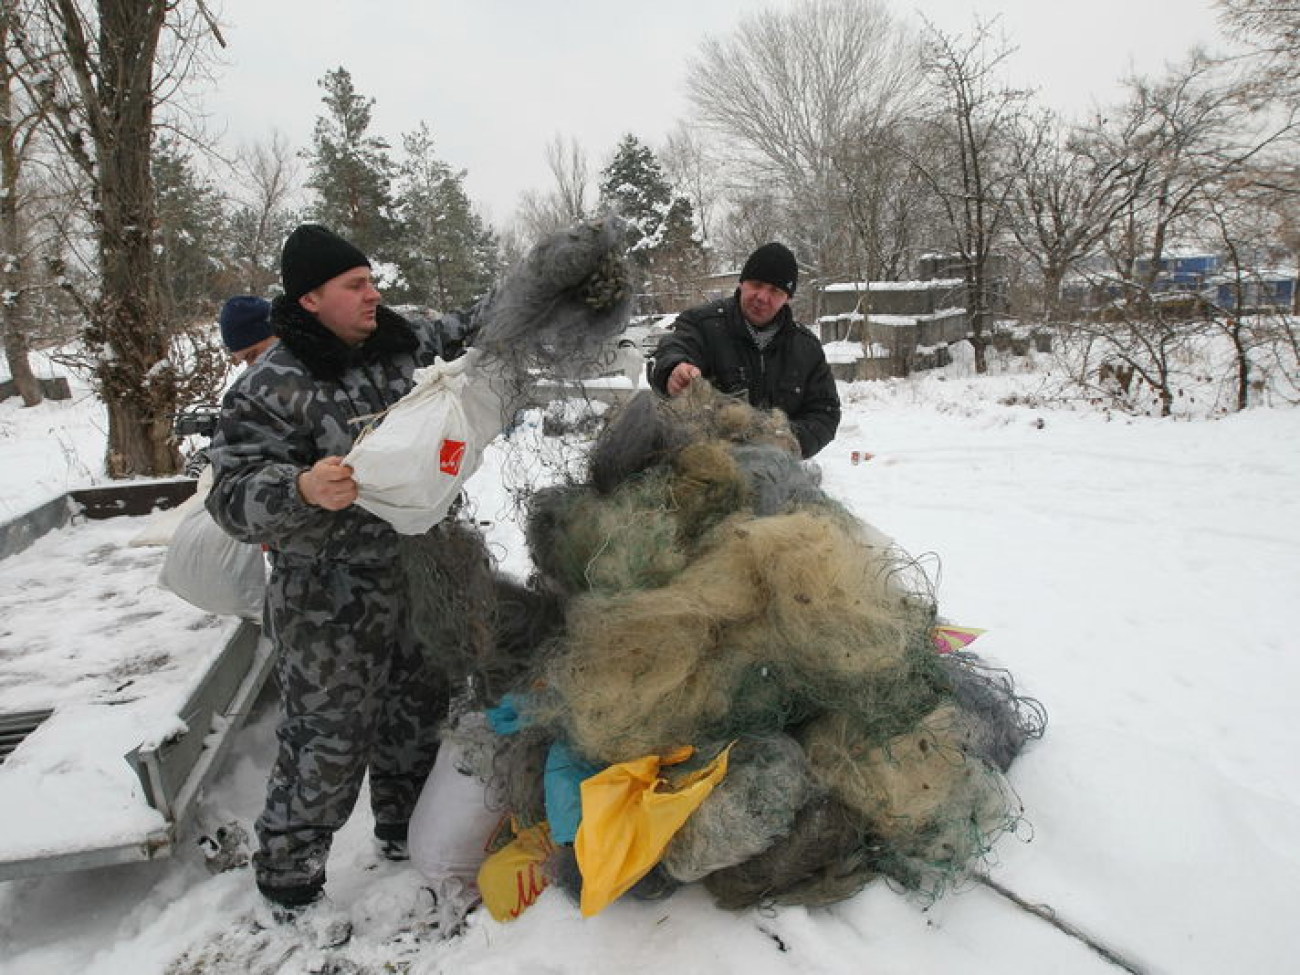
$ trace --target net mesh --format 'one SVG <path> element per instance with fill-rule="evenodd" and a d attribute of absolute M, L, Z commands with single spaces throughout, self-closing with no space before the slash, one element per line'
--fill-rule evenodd
<path fill-rule="evenodd" d="M 642 394 L 602 418 L 584 469 L 527 496 L 526 539 L 536 572 L 525 592 L 531 620 L 503 641 L 500 609 L 488 619 L 496 638 L 481 641 L 471 625 L 465 659 L 496 690 L 514 673 L 527 730 L 503 739 L 492 766 L 514 811 L 525 823 L 545 817 L 543 771 L 547 743 L 560 740 L 597 766 L 696 745 L 698 764 L 733 742 L 728 774 L 671 842 L 660 868 L 673 882 L 702 882 L 721 907 L 741 909 L 765 903 L 824 905 L 852 895 L 879 874 L 925 896 L 937 896 L 960 879 L 1023 814 L 1003 775 L 1027 740 L 1042 734 L 1047 716 L 1040 703 L 1019 694 L 1010 676 L 969 653 L 937 654 L 932 631 L 941 622 L 930 569 L 824 493 L 780 413 L 759 411 L 698 381 L 674 400 Z M 492 587 L 493 606 L 502 603 L 500 583 Z"/>

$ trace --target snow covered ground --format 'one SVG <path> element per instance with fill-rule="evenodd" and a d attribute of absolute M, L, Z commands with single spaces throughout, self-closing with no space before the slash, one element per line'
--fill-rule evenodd
<path fill-rule="evenodd" d="M 987 629 L 973 650 L 1015 674 L 1020 690 L 1046 705 L 1050 725 L 1010 770 L 1027 818 L 1018 835 L 1000 839 L 987 870 L 997 882 L 1150 973 L 1294 972 L 1300 936 L 1290 914 L 1300 877 L 1300 776 L 1292 747 L 1300 669 L 1291 610 L 1300 604 L 1300 408 L 1260 408 L 1216 419 L 1158 420 L 1048 402 L 1043 364 L 981 378 L 957 366 L 912 380 L 844 385 L 845 417 L 837 440 L 818 457 L 827 491 L 939 571 L 939 610 L 953 623 Z M 376 858 L 367 815 L 360 810 L 339 837 L 330 865 L 330 896 L 354 920 L 355 938 L 328 957 L 278 931 L 249 933 L 256 896 L 247 870 L 209 875 L 197 846 L 185 842 L 172 860 L 0 883 L 0 971 L 6 975 L 349 971 L 431 973 L 840 973 L 1102 973 L 1122 970 L 1082 942 L 975 883 L 927 907 L 879 882 L 833 908 L 722 912 L 698 886 L 659 902 L 619 902 L 589 920 L 559 891 L 549 890 L 519 920 L 505 925 L 476 912 L 463 933 L 446 942 L 430 935 L 419 873 Z M 0 403 L 0 518 L 10 517 L 61 491 L 102 479 L 103 409 L 85 397 L 23 411 L 15 398 Z M 231 820 L 249 824 L 258 811 L 271 751 L 271 716 L 262 711 L 244 731 L 224 770 L 201 804 L 193 835 Z M 517 482 L 519 450 L 494 449 L 470 488 L 505 568 L 522 573 L 526 557 L 502 480 Z M 77 600 L 58 608 L 71 633 L 91 607 Z M 0 657 L 17 652 L 0 622 Z M 103 567 L 83 566 L 87 588 Z"/>

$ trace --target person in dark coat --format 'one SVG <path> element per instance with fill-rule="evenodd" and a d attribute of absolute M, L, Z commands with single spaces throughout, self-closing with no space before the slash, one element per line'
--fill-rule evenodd
<path fill-rule="evenodd" d="M 706 379 L 722 392 L 746 395 L 751 406 L 784 411 L 806 459 L 814 456 L 834 438 L 842 414 L 836 384 L 818 337 L 794 321 L 788 304 L 797 287 L 798 267 L 792 251 L 774 241 L 758 248 L 746 261 L 734 296 L 683 311 L 657 346 L 650 382 L 656 390 L 671 397 L 681 394 L 697 377 Z"/>
<path fill-rule="evenodd" d="M 272 302 L 271 322 L 280 339 L 228 391 L 210 451 L 215 479 L 205 505 L 221 527 L 237 539 L 266 546 L 271 565 L 264 616 L 266 631 L 277 649 L 276 674 L 281 703 L 277 753 L 263 810 L 256 823 L 255 880 L 280 920 L 321 899 L 333 835 L 349 819 L 368 773 L 375 835 L 385 856 L 402 860 L 410 815 L 437 753 L 437 726 L 447 712 L 447 680 L 430 670 L 412 631 L 396 558 L 397 537 L 391 525 L 355 504 L 359 487 L 343 460 L 363 427 L 413 388 L 415 370 L 449 354 L 447 338 L 466 334 L 465 322 L 454 314 L 435 321 L 407 320 L 382 304 L 368 259 L 358 248 L 321 225 L 305 224 L 292 231 L 284 244 L 281 265 L 284 293 Z"/>
<path fill-rule="evenodd" d="M 224 303 L 219 316 L 219 324 L 223 343 L 235 364 L 245 366 L 253 364 L 278 341 L 270 322 L 271 303 L 263 298 L 250 295 L 237 295 L 230 298 Z"/>

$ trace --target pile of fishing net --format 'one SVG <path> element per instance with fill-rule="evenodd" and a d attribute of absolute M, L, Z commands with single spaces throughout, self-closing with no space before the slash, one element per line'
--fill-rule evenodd
<path fill-rule="evenodd" d="M 493 701 L 506 689 L 512 720 L 480 775 L 492 779 L 517 823 L 525 827 L 550 819 L 559 846 L 550 861 L 551 878 L 582 897 L 585 914 L 623 893 L 658 895 L 681 883 L 701 881 L 722 907 L 743 908 L 764 903 L 825 904 L 850 896 L 880 874 L 926 896 L 937 896 L 963 875 L 1022 814 L 1004 774 L 1027 739 L 1041 735 L 1046 717 L 1037 702 L 1017 694 L 1011 678 L 968 652 L 940 653 L 934 635 L 941 621 L 930 581 L 919 563 L 822 491 L 781 414 L 755 410 L 700 381 L 674 400 L 643 393 L 611 416 L 591 448 L 586 477 L 539 490 L 531 498 L 526 535 L 536 574 L 525 587 L 501 581 L 483 556 L 477 564 L 479 620 L 461 615 L 444 643 L 474 647 L 457 663 Z M 588 889 L 628 838 L 595 836 L 592 785 L 629 768 L 651 784 L 634 814 L 661 826 L 615 880 L 601 879 L 605 895 L 588 910 Z M 556 768 L 583 782 L 577 842 L 557 827 Z M 662 800 L 678 794 L 692 801 L 666 831 Z M 426 626 L 445 616 L 445 607 L 427 606 Z"/>

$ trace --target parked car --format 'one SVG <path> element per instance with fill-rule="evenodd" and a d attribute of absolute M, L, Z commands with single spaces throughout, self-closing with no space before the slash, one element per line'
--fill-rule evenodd
<path fill-rule="evenodd" d="M 645 361 L 645 373 L 648 377 L 653 365 L 654 354 L 661 338 L 671 331 L 671 324 L 677 319 L 675 314 L 646 316 L 633 319 L 620 337 L 621 340 L 630 340 L 639 348 Z"/>
<path fill-rule="evenodd" d="M 181 450 L 184 461 L 184 476 L 197 478 L 209 462 L 207 447 L 216 430 L 221 410 L 220 404 L 201 403 L 185 407 L 178 411 L 173 421 L 173 434 L 183 440 Z"/>

